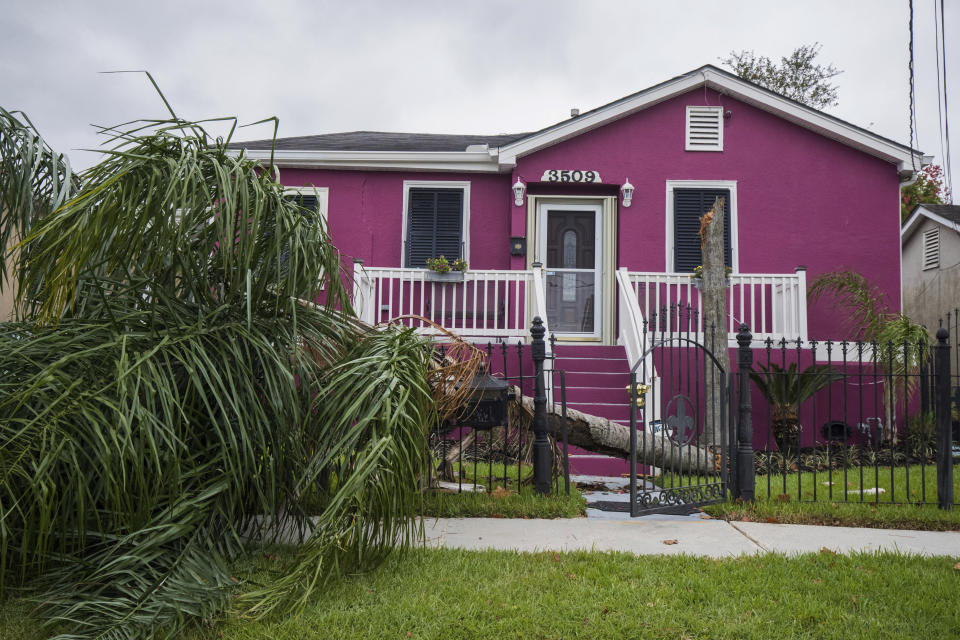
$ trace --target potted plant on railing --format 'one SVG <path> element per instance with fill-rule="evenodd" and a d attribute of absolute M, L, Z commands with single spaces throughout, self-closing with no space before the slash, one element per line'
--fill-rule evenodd
<path fill-rule="evenodd" d="M 804 402 L 835 381 L 842 379 L 841 373 L 829 365 L 812 365 L 799 372 L 796 363 L 792 363 L 785 369 L 771 362 L 768 367 L 760 366 L 761 372 L 753 371 L 749 375 L 770 406 L 770 427 L 780 452 L 795 451 L 799 446 L 799 435 L 802 429 L 799 420 L 799 409 Z"/>
<path fill-rule="evenodd" d="M 437 281 L 462 282 L 464 278 L 464 272 L 468 269 L 466 261 L 462 258 L 458 258 L 450 262 L 442 254 L 439 257 L 426 259 L 426 266 L 428 270 L 428 280 Z"/>
<path fill-rule="evenodd" d="M 703 283 L 703 265 L 697 265 L 690 276 L 693 282 L 694 286 L 700 289 Z M 732 268 L 726 265 L 725 270 L 726 281 L 725 283 L 728 288 L 730 285 L 730 276 L 732 272 Z"/>

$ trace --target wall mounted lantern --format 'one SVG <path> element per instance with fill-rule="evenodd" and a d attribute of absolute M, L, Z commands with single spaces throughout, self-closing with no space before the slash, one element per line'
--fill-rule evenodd
<path fill-rule="evenodd" d="M 522 206 L 525 189 L 525 184 L 518 178 L 512 187 L 513 192 L 514 196 L 515 206 Z"/>
<path fill-rule="evenodd" d="M 632 202 L 632 198 L 634 193 L 634 186 L 629 182 L 628 178 L 621 188 L 623 203 L 623 207 L 630 207 Z"/>

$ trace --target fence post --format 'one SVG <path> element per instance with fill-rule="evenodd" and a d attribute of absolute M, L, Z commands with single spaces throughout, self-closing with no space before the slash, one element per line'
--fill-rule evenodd
<path fill-rule="evenodd" d="M 952 431 L 951 400 L 950 346 L 948 342 L 949 332 L 945 327 L 941 327 L 936 333 L 937 343 L 934 348 L 935 354 L 935 409 L 937 433 L 937 492 L 939 509 L 951 509 L 954 501 L 953 486 L 953 474 L 951 432 Z"/>
<path fill-rule="evenodd" d="M 546 411 L 547 399 L 546 394 L 544 365 L 546 354 L 546 345 L 544 340 L 545 330 L 541 317 L 535 316 L 530 331 L 532 339 L 531 349 L 535 373 L 534 408 L 533 428 L 535 437 L 533 448 L 533 465 L 535 492 L 545 495 L 550 494 L 551 482 L 552 453 L 547 435 L 548 431 Z"/>
<path fill-rule="evenodd" d="M 752 334 L 746 324 L 741 324 L 737 333 L 738 351 L 739 399 L 737 441 L 736 478 L 735 497 L 747 501 L 753 501 L 755 496 L 755 463 L 752 443 L 753 438 L 750 372 L 752 368 L 753 356 L 751 348 Z"/>

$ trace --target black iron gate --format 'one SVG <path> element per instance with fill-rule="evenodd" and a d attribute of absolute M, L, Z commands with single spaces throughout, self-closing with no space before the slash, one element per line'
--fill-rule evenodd
<path fill-rule="evenodd" d="M 728 371 L 727 356 L 726 332 L 699 329 L 699 315 L 694 309 L 678 307 L 664 310 L 650 321 L 649 346 L 633 367 L 628 392 L 631 404 L 630 421 L 630 472 L 631 516 L 660 512 L 691 513 L 699 506 L 724 501 L 730 479 L 730 465 L 733 441 L 733 377 Z"/>

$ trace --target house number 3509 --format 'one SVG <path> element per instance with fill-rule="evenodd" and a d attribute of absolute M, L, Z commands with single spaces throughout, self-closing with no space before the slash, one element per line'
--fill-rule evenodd
<path fill-rule="evenodd" d="M 568 182 L 597 183 L 601 182 L 598 171 L 589 170 L 585 171 L 581 170 L 546 170 L 541 178 L 541 182 Z"/>

